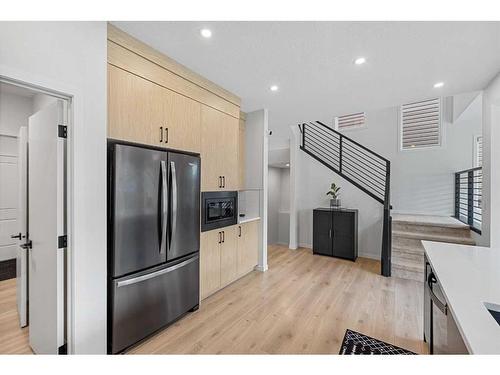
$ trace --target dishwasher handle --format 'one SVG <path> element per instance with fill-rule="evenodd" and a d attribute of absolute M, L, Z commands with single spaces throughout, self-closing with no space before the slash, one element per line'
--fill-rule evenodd
<path fill-rule="evenodd" d="M 437 284 L 437 279 L 434 274 L 434 273 L 431 272 L 428 276 L 427 281 L 427 287 L 432 301 L 444 315 L 447 315 L 448 309 L 448 305 L 440 300 L 435 294 L 433 291 L 433 284 Z"/>

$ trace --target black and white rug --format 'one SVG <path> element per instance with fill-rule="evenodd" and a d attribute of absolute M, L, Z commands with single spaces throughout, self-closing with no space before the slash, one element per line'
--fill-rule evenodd
<path fill-rule="evenodd" d="M 366 354 L 369 355 L 373 354 L 394 355 L 410 355 L 417 354 L 412 352 L 365 335 L 348 329 L 347 328 L 339 354 L 344 355 L 362 355 Z"/>

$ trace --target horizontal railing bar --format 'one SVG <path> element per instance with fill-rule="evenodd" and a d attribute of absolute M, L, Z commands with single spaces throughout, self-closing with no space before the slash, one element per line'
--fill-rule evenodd
<path fill-rule="evenodd" d="M 336 139 L 332 139 L 326 137 L 328 136 L 323 136 L 321 133 L 317 132 L 306 132 L 306 137 L 314 137 L 318 139 L 321 139 L 322 141 L 330 143 L 330 145 L 334 146 L 338 148 L 340 147 L 340 141 Z"/>
<path fill-rule="evenodd" d="M 320 133 L 330 137 L 336 141 L 339 141 L 341 136 L 342 136 L 339 132 L 339 134 L 334 133 L 319 125 L 315 123 L 309 123 L 311 124 L 306 124 L 309 131 Z M 328 129 L 332 130 L 334 129 L 329 128 Z"/>
<path fill-rule="evenodd" d="M 364 157 L 363 155 L 355 154 L 355 151 L 346 147 L 346 148 L 343 149 L 344 156 L 345 155 L 349 158 L 356 158 L 361 159 L 367 163 L 371 163 L 370 165 L 375 168 L 376 168 L 385 176 L 386 171 L 385 167 L 375 163 L 373 163 L 369 160 Z"/>
<path fill-rule="evenodd" d="M 383 176 L 371 175 L 368 172 L 370 171 L 363 170 L 360 166 L 360 165 L 353 162 L 354 161 L 349 161 L 344 158 L 343 159 L 342 167 L 346 166 L 356 169 L 367 177 L 373 180 L 377 183 L 380 184 L 383 189 L 385 189 L 385 179 Z"/>
<path fill-rule="evenodd" d="M 347 176 L 343 174 L 341 174 L 341 178 L 342 177 L 347 181 L 351 183 L 358 188 L 371 197 L 377 201 L 382 204 L 384 204 L 384 200 L 374 194 L 366 189 L 358 183 Z M 304 148 L 304 147 L 300 146 L 301 149 L 319 162 L 337 173 L 339 173 L 340 172 L 336 170 L 326 163 Z"/>
<path fill-rule="evenodd" d="M 333 152 L 334 153 L 339 154 L 339 146 L 335 146 L 327 143 L 327 141 L 325 141 L 310 134 L 308 134 L 305 138 L 306 141 L 310 140 L 309 139 L 313 140 L 318 144 L 319 144 L 323 147 Z"/>
<path fill-rule="evenodd" d="M 359 180 L 359 182 L 369 186 L 373 191 L 376 194 L 380 194 L 383 198 L 385 191 L 383 187 L 379 187 L 377 186 L 365 177 L 356 172 L 356 171 L 348 166 L 343 166 L 342 174 L 349 174 L 354 178 Z"/>
<path fill-rule="evenodd" d="M 343 142 L 344 150 L 346 150 L 350 151 L 352 155 L 358 156 L 358 155 L 368 162 L 373 164 L 377 166 L 385 172 L 385 170 L 387 166 L 387 164 L 380 160 L 376 159 L 371 155 L 368 154 L 362 150 L 358 149 L 354 146 L 350 144 L 347 142 Z"/>
<path fill-rule="evenodd" d="M 330 154 L 325 151 L 322 150 L 321 146 L 319 146 L 312 141 L 310 140 L 306 140 L 306 144 L 305 147 L 307 148 L 311 148 L 312 150 L 313 151 L 317 153 L 329 161 L 335 164 L 340 166 L 340 162 L 338 158 L 336 158 L 334 154 Z M 313 147 L 308 147 L 307 144 L 308 143 Z"/>
<path fill-rule="evenodd" d="M 390 163 L 388 159 L 385 158 L 371 150 L 362 145 L 350 138 L 329 127 L 323 123 L 319 121 L 316 121 L 316 123 L 320 124 L 324 127 L 328 129 L 329 129 L 337 134 L 341 135 L 345 138 L 344 139 L 349 141 L 355 144 L 361 148 L 365 150 L 371 154 L 379 158 L 388 163 Z"/>
<path fill-rule="evenodd" d="M 456 172 L 454 173 L 456 174 L 460 174 L 469 172 L 473 171 L 477 171 L 482 169 L 482 167 L 476 167 L 474 168 L 468 169 Z"/>

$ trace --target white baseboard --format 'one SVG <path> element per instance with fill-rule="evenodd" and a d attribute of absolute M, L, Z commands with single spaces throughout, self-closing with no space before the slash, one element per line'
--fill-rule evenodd
<path fill-rule="evenodd" d="M 267 264 L 262 266 L 258 265 L 255 268 L 255 270 L 262 272 L 264 272 L 268 270 L 268 266 Z"/>

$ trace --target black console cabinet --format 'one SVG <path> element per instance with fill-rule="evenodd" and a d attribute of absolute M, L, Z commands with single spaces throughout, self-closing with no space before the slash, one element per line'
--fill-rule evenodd
<path fill-rule="evenodd" d="M 347 259 L 355 261 L 358 254 L 358 231 L 357 227 L 358 219 L 358 210 L 354 209 L 318 208 L 313 210 L 313 254 L 332 256 Z"/>

